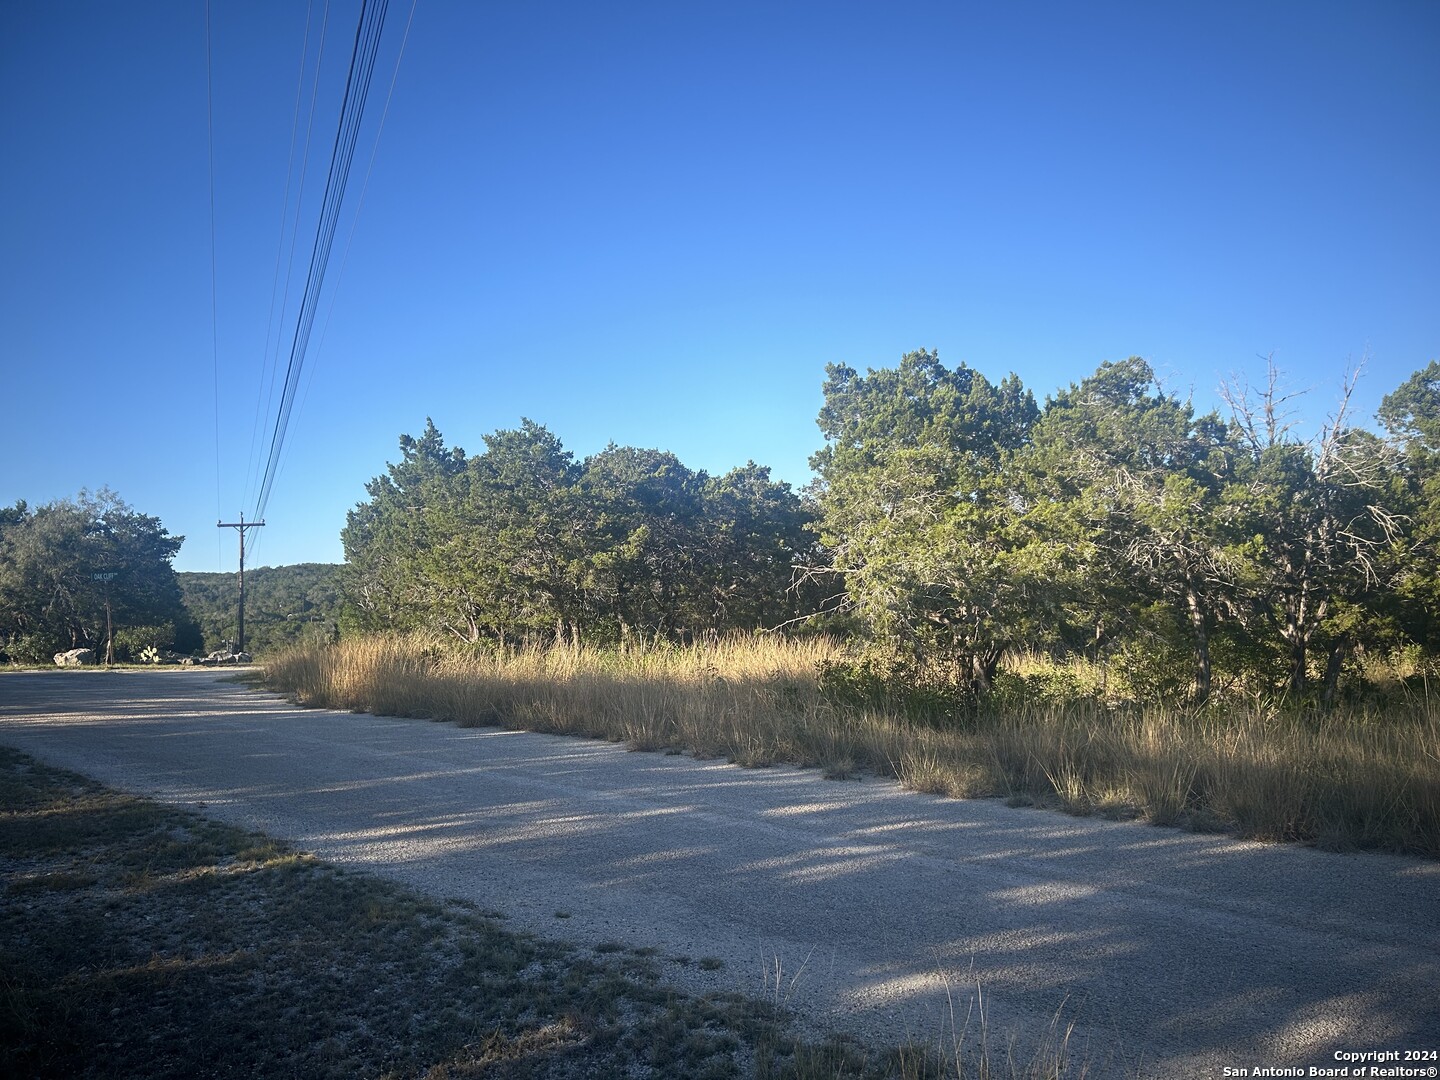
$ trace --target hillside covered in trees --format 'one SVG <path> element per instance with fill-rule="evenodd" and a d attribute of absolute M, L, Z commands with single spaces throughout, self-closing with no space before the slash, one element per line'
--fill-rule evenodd
<path fill-rule="evenodd" d="M 345 526 L 346 588 L 357 628 L 427 628 L 471 643 L 623 642 L 636 637 L 684 640 L 729 630 L 819 626 L 866 642 L 866 673 L 985 695 L 1008 657 L 1086 657 L 1121 672 L 1135 696 L 1204 702 L 1221 689 L 1332 701 L 1367 658 L 1404 649 L 1433 658 L 1440 642 L 1440 363 L 1419 372 L 1383 399 L 1379 433 L 1360 426 L 1349 412 L 1350 384 L 1336 413 L 1305 439 L 1290 422 L 1284 385 L 1272 369 L 1261 387 L 1227 386 L 1225 412 L 1198 413 L 1138 358 L 1108 364 L 1039 403 L 1014 375 L 996 383 L 963 364 L 951 370 L 922 350 L 883 370 L 828 367 L 813 486 L 799 494 L 753 463 L 717 478 L 689 469 L 668 452 L 613 446 L 578 462 L 552 433 L 532 422 L 488 436 L 479 455 L 448 447 L 432 422 L 420 437 L 401 437 L 401 461 L 375 480 Z"/>
<path fill-rule="evenodd" d="M 298 642 L 330 641 L 337 635 L 341 611 L 340 576 L 342 567 L 332 564 L 308 563 L 250 569 L 245 574 L 246 605 L 245 618 L 246 650 L 258 655 Z M 236 642 L 239 580 L 235 572 L 182 572 L 176 575 L 184 603 L 202 631 L 205 651 L 219 650 Z"/>

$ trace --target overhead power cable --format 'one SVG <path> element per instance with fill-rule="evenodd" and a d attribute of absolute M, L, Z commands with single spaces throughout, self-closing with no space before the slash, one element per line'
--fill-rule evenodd
<path fill-rule="evenodd" d="M 392 77 L 378 124 L 364 179 L 356 203 L 356 210 L 351 222 L 336 279 L 336 286 L 332 291 L 316 349 L 317 358 L 322 354 L 330 323 L 334 314 L 336 294 L 347 267 L 359 218 L 363 210 L 370 180 L 393 97 L 411 29 L 418 0 L 411 0 L 411 5 L 392 73 Z M 312 364 L 300 394 L 298 406 L 291 415 L 292 420 L 302 416 L 315 376 Z M 293 447 L 282 453 L 275 475 L 277 482 L 290 458 Z M 258 535 L 254 550 L 259 551 L 261 543 Z"/>
<path fill-rule="evenodd" d="M 212 327 L 212 361 L 214 396 L 214 420 L 217 521 L 222 514 L 220 434 L 220 403 L 218 348 L 218 299 L 216 237 L 213 98 L 213 80 L 211 6 L 207 0 L 205 12 L 207 95 L 207 143 L 208 151 L 211 291 Z M 223 558 L 217 536 L 217 564 Z"/>
<path fill-rule="evenodd" d="M 256 446 L 270 412 L 281 337 L 275 332 L 277 300 L 281 300 L 279 322 L 283 325 L 285 318 L 285 301 L 289 296 L 291 270 L 293 266 L 295 241 L 299 231 L 299 213 L 304 197 L 317 93 L 312 89 L 295 209 L 295 225 L 289 228 L 291 183 L 294 178 L 300 114 L 313 19 L 314 0 L 310 0 L 300 55 L 286 175 L 269 312 L 265 334 L 249 451 L 246 458 L 247 466 L 243 503 L 248 503 L 258 477 L 259 464 Z M 315 79 L 317 85 L 323 63 L 329 5 L 327 0 L 320 30 Z M 285 293 L 279 291 L 282 260 L 286 265 Z M 289 260 L 285 259 L 287 233 L 290 241 Z"/>
<path fill-rule="evenodd" d="M 384 25 L 389 0 L 363 0 L 330 164 L 304 290 L 294 329 L 284 385 L 271 438 L 266 464 L 252 518 L 262 520 L 276 473 L 326 273 Z"/>

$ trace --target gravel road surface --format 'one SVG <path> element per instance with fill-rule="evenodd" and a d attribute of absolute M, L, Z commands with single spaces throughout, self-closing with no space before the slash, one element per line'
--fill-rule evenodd
<path fill-rule="evenodd" d="M 590 945 L 612 940 L 724 965 L 666 964 L 676 982 L 694 989 L 735 989 L 783 1001 L 814 1026 L 887 1041 L 948 1039 L 982 991 L 992 1041 L 1010 1031 L 1023 1042 L 1042 1035 L 1057 1015 L 1074 1026 L 1071 1053 L 1090 1060 L 1092 1076 L 1223 1077 L 1226 1069 L 1337 1067 L 1336 1052 L 1440 1050 L 1440 863 L 1381 855 L 1341 855 L 910 793 L 885 780 L 825 781 L 817 772 L 783 768 L 753 770 L 681 756 L 633 753 L 603 742 L 297 708 L 206 671 L 0 673 L 0 742 L 102 781 L 288 839 L 323 858 L 381 873 L 438 896 L 463 898 L 510 915 L 510 925 Z M 1433 1059 L 1408 1075 L 1437 1076 Z"/>

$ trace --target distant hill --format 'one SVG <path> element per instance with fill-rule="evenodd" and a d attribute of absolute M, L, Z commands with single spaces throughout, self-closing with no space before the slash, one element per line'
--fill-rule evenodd
<path fill-rule="evenodd" d="M 336 564 L 307 563 L 276 567 L 263 567 L 246 571 L 246 648 L 256 655 L 303 640 L 330 641 L 336 634 L 341 605 L 340 576 L 344 566 Z M 235 642 L 238 595 L 237 573 L 183 572 L 177 574 L 184 603 L 202 629 L 205 651 L 213 651 Z"/>

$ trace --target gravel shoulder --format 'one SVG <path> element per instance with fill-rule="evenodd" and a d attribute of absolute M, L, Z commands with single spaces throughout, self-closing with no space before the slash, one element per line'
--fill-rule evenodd
<path fill-rule="evenodd" d="M 297 708 L 208 671 L 0 674 L 0 742 L 99 780 L 286 839 L 326 860 L 377 872 L 438 897 L 457 898 L 507 913 L 517 927 L 589 946 L 609 940 L 718 962 L 676 969 L 687 990 L 733 989 L 786 1004 L 814 1026 L 887 1042 L 945 1040 L 982 996 L 992 1038 L 1012 1031 L 1023 1042 L 1044 1033 L 1057 1015 L 1075 1025 L 1070 1048 L 1100 1076 L 1221 1076 L 1229 1068 L 1335 1066 L 1334 1052 L 1440 1049 L 1440 864 L 1388 855 L 1341 855 L 905 792 L 888 780 L 825 781 L 818 772 L 786 768 L 752 770 L 688 757 L 633 753 L 610 743 Z"/>

